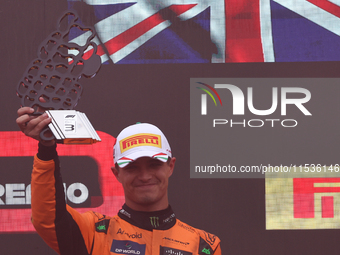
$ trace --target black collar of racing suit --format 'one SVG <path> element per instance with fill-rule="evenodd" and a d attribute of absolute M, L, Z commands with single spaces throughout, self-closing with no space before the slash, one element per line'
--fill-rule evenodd
<path fill-rule="evenodd" d="M 133 225 L 146 230 L 152 231 L 153 229 L 162 230 L 166 230 L 174 226 L 176 222 L 176 218 L 174 213 L 170 205 L 166 209 L 158 211 L 150 212 L 136 211 L 130 208 L 125 204 L 124 204 L 118 214 L 119 217 Z"/>

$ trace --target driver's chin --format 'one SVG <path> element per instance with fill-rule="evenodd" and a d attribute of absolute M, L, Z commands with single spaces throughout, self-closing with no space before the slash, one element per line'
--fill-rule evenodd
<path fill-rule="evenodd" d="M 138 198 L 138 202 L 141 204 L 148 205 L 155 203 L 156 200 L 155 197 L 154 197 L 150 195 L 144 195 Z"/>

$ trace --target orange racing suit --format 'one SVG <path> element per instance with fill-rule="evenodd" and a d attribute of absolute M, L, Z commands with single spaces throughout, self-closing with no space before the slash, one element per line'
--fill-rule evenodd
<path fill-rule="evenodd" d="M 91 211 L 81 214 L 74 209 L 66 205 L 63 185 L 60 173 L 59 160 L 56 150 L 56 146 L 46 147 L 39 143 L 39 149 L 34 161 L 31 184 L 31 191 L 32 223 L 39 234 L 47 244 L 60 254 L 77 254 L 108 255 L 117 254 L 140 255 L 189 255 L 194 254 L 213 255 L 221 255 L 219 238 L 202 230 L 191 227 L 177 219 L 170 206 L 165 210 L 154 212 L 137 212 L 125 205 L 116 216 L 110 217 Z"/>

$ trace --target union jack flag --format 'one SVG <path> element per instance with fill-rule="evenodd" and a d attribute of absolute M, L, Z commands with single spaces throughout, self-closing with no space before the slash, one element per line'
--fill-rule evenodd
<path fill-rule="evenodd" d="M 97 53 L 101 56 L 102 62 L 110 61 L 121 64 L 162 63 L 215 63 L 238 62 L 288 62 L 311 61 L 340 61 L 340 54 L 338 50 L 340 45 L 340 0 L 168 0 L 140 0 L 136 1 L 122 0 L 68 0 L 69 9 L 77 9 L 80 2 L 88 7 L 87 14 L 82 17 L 88 20 L 90 15 L 97 34 L 95 41 L 100 46 Z M 81 44 L 85 35 L 73 34 L 71 40 Z"/>

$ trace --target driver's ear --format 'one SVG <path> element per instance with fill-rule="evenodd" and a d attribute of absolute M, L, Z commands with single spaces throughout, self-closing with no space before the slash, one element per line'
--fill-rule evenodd
<path fill-rule="evenodd" d="M 170 168 L 169 177 L 172 175 L 174 168 L 176 160 L 176 158 L 174 157 L 172 157 L 169 162 L 170 163 L 168 163 Z"/>
<path fill-rule="evenodd" d="M 112 166 L 111 169 L 114 175 L 118 181 L 119 182 L 121 183 L 119 173 L 120 170 L 118 166 L 118 168 L 114 166 Z"/>

